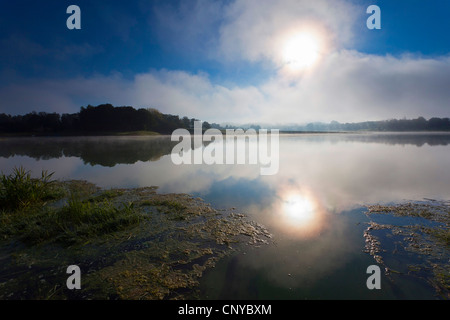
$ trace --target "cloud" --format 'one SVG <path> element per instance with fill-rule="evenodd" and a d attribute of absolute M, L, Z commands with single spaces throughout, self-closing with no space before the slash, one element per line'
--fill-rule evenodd
<path fill-rule="evenodd" d="M 154 6 L 150 15 L 161 41 L 191 53 L 199 51 L 220 62 L 228 73 L 237 65 L 272 65 L 274 72 L 267 78 L 258 80 L 258 84 L 237 85 L 238 79 L 219 80 L 218 74 L 210 75 L 203 71 L 165 70 L 152 70 L 125 77 L 120 73 L 59 77 L 57 73 L 48 78 L 44 75 L 33 78 L 21 78 L 13 62 L 17 60 L 13 54 L 5 54 L 11 66 L 0 73 L 0 113 L 23 114 L 33 110 L 62 113 L 77 112 L 81 106 L 105 103 L 156 108 L 163 112 L 196 118 L 212 122 L 233 122 L 300 123 L 335 120 L 345 122 L 407 117 L 449 117 L 450 57 L 384 56 L 371 55 L 344 49 L 351 45 L 355 35 L 355 19 L 365 14 L 364 8 L 339 0 L 332 3 L 324 0 L 311 1 L 297 0 L 270 1 L 266 0 L 238 0 L 231 2 L 213 2 L 198 0 L 193 2 L 181 2 L 176 6 L 164 2 Z M 328 43 L 328 49 L 313 69 L 301 74 L 290 74 L 282 67 L 280 44 L 286 35 L 306 26 L 318 31 Z M 34 56 L 49 57 L 53 55 L 54 61 L 65 60 L 72 56 L 95 56 L 103 49 L 86 43 L 67 46 L 51 51 L 25 37 L 12 36 L 3 40 L 2 44 L 14 47 L 22 65 L 36 68 L 33 63 L 24 64 L 25 60 Z M 128 17 L 123 24 L 128 25 L 122 40 L 127 39 L 136 21 Z"/>
<path fill-rule="evenodd" d="M 233 79 L 213 80 L 208 73 L 201 71 L 167 70 L 152 70 L 126 77 L 119 73 L 89 75 L 62 78 L 55 76 L 51 79 L 44 76 L 28 79 L 22 78 L 12 70 L 3 70 L 0 79 L 0 112 L 21 115 L 32 110 L 63 113 L 79 111 L 80 106 L 105 103 L 157 108 L 163 112 L 197 118 L 212 122 L 231 122 L 302 123 L 314 121 L 360 121 L 407 117 L 449 116 L 450 57 L 384 56 L 365 54 L 345 49 L 351 45 L 355 35 L 355 21 L 366 10 L 344 1 L 333 1 L 333 5 L 324 0 L 311 1 L 297 0 L 272 1 L 264 0 L 238 0 L 231 2 L 213 2 L 198 0 L 193 2 L 180 2 L 178 6 L 164 3 L 154 7 L 151 16 L 160 39 L 186 51 L 206 53 L 223 63 L 225 71 L 227 66 L 268 64 L 276 67 L 270 78 L 258 79 L 258 84 L 237 85 L 232 83 Z M 328 44 L 328 48 L 314 68 L 298 75 L 284 71 L 280 58 L 280 45 L 286 35 L 307 26 L 319 32 Z M 22 54 L 28 52 L 33 56 L 50 56 L 47 49 L 22 37 L 9 37 L 6 41 L 15 45 Z M 72 54 L 90 56 L 100 53 L 102 49 L 94 45 L 80 44 L 63 47 L 56 56 L 67 58 Z M 123 38 L 128 38 L 135 23 L 135 19 L 124 19 L 129 27 Z M 214 74 L 213 79 L 221 79 Z"/>
<path fill-rule="evenodd" d="M 206 57 L 228 66 L 238 61 L 275 63 L 279 60 L 280 46 L 284 36 L 300 28 L 313 28 L 320 31 L 331 47 L 341 47 L 351 45 L 354 35 L 355 22 L 359 12 L 365 15 L 365 9 L 343 0 L 335 0 L 330 7 L 330 1 L 324 0 L 309 1 L 305 0 L 283 0 L 279 1 L 265 0 L 210 1 L 204 0 L 195 0 L 187 2 L 183 1 L 172 3 L 156 1 L 148 15 L 148 19 L 151 31 L 156 34 L 160 45 L 169 50 L 183 50 L 184 54 L 200 53 Z"/>
<path fill-rule="evenodd" d="M 262 101 L 262 97 L 257 88 L 253 87 L 239 88 L 229 88 L 211 83 L 206 74 L 192 74 L 182 71 L 175 71 L 161 70 L 136 75 L 132 80 L 126 79 L 119 74 L 108 76 L 79 77 L 72 79 L 66 79 L 50 80 L 42 79 L 16 83 L 0 88 L 0 112 L 12 114 L 22 114 L 33 110 L 64 113 L 77 112 L 82 105 L 92 104 L 111 103 L 115 105 L 131 105 L 137 108 L 155 107 L 163 112 L 207 120 L 212 119 L 219 121 L 223 119 L 230 120 L 236 117 L 231 115 L 248 114 L 254 114 L 256 106 Z"/>
<path fill-rule="evenodd" d="M 450 57 L 444 57 L 437 59 L 416 58 L 411 56 L 398 57 L 369 55 L 351 51 L 340 51 L 330 55 L 311 73 L 288 86 L 279 78 L 266 83 L 261 89 L 266 94 L 268 103 L 276 107 L 266 113 L 264 120 L 277 119 L 281 121 L 289 121 L 289 117 L 298 121 L 329 121 L 333 120 L 344 121 L 358 121 L 423 116 L 427 117 L 436 116 L 448 116 L 450 112 L 449 100 L 450 94 L 447 89 L 450 84 Z"/>
<path fill-rule="evenodd" d="M 183 71 L 160 70 L 139 74 L 132 79 L 126 79 L 120 74 L 52 80 L 42 79 L 13 84 L 0 88 L 0 112 L 16 114 L 32 111 L 77 112 L 80 106 L 90 104 L 111 103 L 115 105 L 131 105 L 137 108 L 144 107 L 158 108 L 163 112 L 218 122 L 230 121 L 239 122 L 300 123 L 315 121 L 358 121 L 421 116 L 429 117 L 436 116 L 444 117 L 449 115 L 450 57 L 435 59 L 418 58 L 410 56 L 399 57 L 367 55 L 352 51 L 340 51 L 329 55 L 313 72 L 293 80 L 277 75 L 258 86 L 226 86 L 212 82 L 206 73 L 190 73 Z"/>
<path fill-rule="evenodd" d="M 351 44 L 354 35 L 353 31 L 357 7 L 344 1 L 334 1 L 330 7 L 330 1 L 320 0 L 315 1 L 295 0 L 272 1 L 268 0 L 237 0 L 227 7 L 224 14 L 225 18 L 220 30 L 220 44 L 218 48 L 218 55 L 228 60 L 245 59 L 252 62 L 263 60 L 276 63 L 279 59 L 281 42 L 285 35 L 300 29 L 306 28 L 318 30 L 332 47 L 341 47 Z"/>

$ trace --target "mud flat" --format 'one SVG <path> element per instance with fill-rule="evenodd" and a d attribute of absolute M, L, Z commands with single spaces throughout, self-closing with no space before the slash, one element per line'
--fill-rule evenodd
<path fill-rule="evenodd" d="M 202 200 L 186 194 L 159 194 L 156 187 L 132 189 L 118 189 L 102 190 L 85 181 L 58 182 L 58 187 L 62 188 L 61 198 L 46 202 L 32 212 L 27 222 L 6 212 L 0 212 L 4 223 L 0 233 L 0 299 L 123 299 L 127 300 L 150 299 L 197 299 L 197 287 L 204 272 L 209 268 L 213 268 L 220 259 L 247 246 L 255 247 L 270 244 L 272 236 L 265 227 L 248 219 L 245 214 L 226 210 L 216 210 Z M 104 215 L 104 208 L 113 209 L 124 222 L 108 219 L 91 229 L 96 220 L 84 213 L 67 223 L 60 219 L 73 214 L 75 207 L 95 215 Z M 69 276 L 66 272 L 69 265 L 78 265 L 81 271 L 81 290 L 69 290 L 65 284 Z M 58 219 L 52 234 L 46 235 L 44 230 L 36 231 L 48 218 L 57 215 Z M 77 194 L 77 199 L 73 201 L 73 194 Z"/>
<path fill-rule="evenodd" d="M 364 233 L 366 243 L 365 251 L 374 257 L 375 261 L 385 269 L 385 273 L 391 281 L 395 281 L 401 277 L 416 277 L 434 288 L 437 298 L 450 299 L 450 206 L 450 202 L 428 199 L 424 200 L 390 205 L 376 205 L 368 206 L 367 216 L 371 219 Z"/>

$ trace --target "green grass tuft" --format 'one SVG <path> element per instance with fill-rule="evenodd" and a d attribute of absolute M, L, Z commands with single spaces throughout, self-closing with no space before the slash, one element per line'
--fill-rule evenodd
<path fill-rule="evenodd" d="M 90 239 L 120 231 L 137 224 L 144 219 L 143 215 L 137 212 L 132 204 L 126 204 L 116 205 L 110 201 L 93 202 L 88 200 L 81 200 L 72 196 L 68 201 L 66 205 L 57 209 L 46 208 L 40 211 L 34 212 L 29 212 L 25 218 L 21 215 L 13 215 L 0 214 L 0 221 L 4 222 L 0 227 L 0 232 L 5 238 L 11 236 L 16 237 L 29 245 L 34 245 L 45 242 L 55 242 L 67 245 L 84 242 Z"/>
<path fill-rule="evenodd" d="M 123 191 L 106 191 L 94 197 L 87 197 L 86 192 L 79 192 L 77 188 L 67 191 L 61 184 L 51 180 L 53 174 L 43 170 L 40 178 L 32 178 L 30 172 L 21 167 L 14 169 L 12 174 L 6 175 L 2 173 L 0 177 L 0 239 L 16 238 L 30 245 L 34 245 L 46 242 L 56 242 L 68 245 L 100 236 L 123 230 L 140 222 L 145 217 L 135 209 L 132 203 L 119 203 L 115 200 Z M 58 200 L 67 199 L 66 203 L 59 206 L 49 205 L 50 200 Z M 92 191 L 92 186 L 86 185 L 90 188 L 83 188 Z"/>
<path fill-rule="evenodd" d="M 40 178 L 32 178 L 30 171 L 26 171 L 23 167 L 14 167 L 12 174 L 8 175 L 1 173 L 0 178 L 0 210 L 14 211 L 26 209 L 33 206 L 41 204 L 45 201 L 55 199 L 61 196 L 61 190 L 54 186 L 51 178 L 54 173 L 48 173 L 47 171 L 43 170 Z"/>

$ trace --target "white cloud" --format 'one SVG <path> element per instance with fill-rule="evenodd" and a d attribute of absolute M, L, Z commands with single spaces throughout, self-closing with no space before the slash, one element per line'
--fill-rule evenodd
<path fill-rule="evenodd" d="M 405 117 L 409 118 L 416 117 L 449 116 L 450 86 L 450 56 L 430 59 L 405 55 L 400 57 L 368 55 L 341 48 L 351 44 L 354 35 L 353 28 L 358 12 L 366 13 L 361 8 L 343 1 L 333 1 L 333 5 L 324 0 L 311 1 L 295 0 L 274 1 L 262 0 L 237 0 L 228 4 L 210 3 L 199 0 L 189 4 L 184 4 L 172 13 L 170 5 L 156 9 L 157 25 L 167 25 L 167 29 L 161 31 L 161 36 L 180 38 L 180 47 L 198 45 L 202 40 L 209 45 L 211 37 L 218 32 L 211 30 L 215 24 L 220 24 L 219 38 L 211 42 L 218 46 L 204 49 L 224 59 L 225 65 L 237 62 L 268 62 L 280 70 L 270 78 L 261 80 L 258 85 L 228 85 L 212 81 L 208 74 L 200 71 L 195 73 L 178 70 L 154 70 L 126 78 L 118 74 L 52 80 L 48 79 L 26 80 L 16 77 L 0 89 L 0 113 L 23 114 L 32 110 L 64 113 L 77 112 L 82 105 L 108 103 L 141 107 L 154 107 L 164 112 L 216 122 L 242 122 L 301 123 L 316 121 L 361 121 Z M 284 35 L 305 24 L 312 25 L 327 39 L 329 47 L 315 67 L 300 75 L 291 75 L 283 69 L 279 59 L 281 53 L 280 44 Z M 95 48 L 82 46 L 81 51 L 92 52 Z M 38 53 L 44 49 L 36 46 Z"/>
<path fill-rule="evenodd" d="M 349 45 L 352 40 L 357 7 L 343 1 L 333 1 L 331 6 L 330 1 L 322 0 L 311 1 L 299 0 L 285 0 L 281 1 L 261 0 L 237 0 L 227 7 L 225 13 L 225 21 L 221 27 L 220 45 L 218 49 L 218 54 L 228 60 L 246 59 L 252 62 L 263 60 L 278 62 L 283 38 L 291 32 L 304 28 L 313 29 L 321 33 L 331 48 Z"/>
<path fill-rule="evenodd" d="M 156 8 L 154 14 L 161 38 L 179 39 L 178 45 L 184 49 L 204 43 L 206 48 L 199 49 L 224 60 L 224 64 L 263 62 L 274 65 L 278 71 L 270 78 L 261 80 L 258 85 L 227 85 L 215 82 L 204 72 L 193 73 L 180 70 L 154 70 L 126 78 L 120 74 L 102 75 L 53 80 L 47 79 L 27 80 L 16 77 L 0 89 L 0 112 L 22 114 L 33 110 L 64 113 L 77 112 L 82 105 L 107 103 L 140 107 L 154 107 L 164 112 L 216 122 L 243 122 L 302 123 L 314 121 L 358 121 L 405 117 L 449 116 L 450 86 L 450 57 L 435 58 L 431 59 L 409 56 L 398 57 L 369 55 L 341 48 L 352 44 L 354 25 L 359 12 L 365 14 L 364 9 L 340 0 L 331 2 L 323 0 L 312 1 L 298 0 L 271 1 L 267 0 L 237 0 L 228 4 L 199 0 L 188 4 L 183 2 L 177 10 L 169 5 Z M 328 44 L 328 49 L 314 68 L 300 75 L 289 74 L 283 67 L 280 59 L 281 51 L 280 47 L 285 35 L 305 25 L 312 26 Z M 30 48 L 41 54 L 45 54 L 45 49 L 20 40 L 21 47 Z M 87 54 L 96 52 L 96 47 L 82 46 L 76 50 Z"/>
<path fill-rule="evenodd" d="M 429 117 L 434 116 L 448 116 L 450 112 L 450 92 L 446 89 L 450 84 L 450 57 L 445 57 L 438 59 L 425 59 L 410 57 L 386 57 L 362 54 L 352 51 L 343 51 L 334 53 L 328 57 L 311 73 L 288 86 L 279 77 L 267 83 L 260 89 L 269 97 L 267 101 L 269 105 L 277 106 L 265 114 L 265 120 L 276 119 L 295 122 L 324 120 L 353 121 L 358 121 L 421 116 Z"/>
<path fill-rule="evenodd" d="M 310 73 L 294 80 L 278 75 L 268 80 L 260 86 L 228 87 L 211 82 L 207 74 L 201 73 L 193 74 L 182 71 L 161 70 L 140 74 L 129 80 L 118 74 L 110 76 L 99 76 L 62 80 L 43 80 L 10 85 L 0 89 L 0 112 L 16 114 L 32 111 L 77 112 L 81 105 L 107 103 L 118 105 L 131 105 L 137 108 L 144 107 L 155 107 L 163 112 L 218 122 L 228 121 L 241 122 L 251 122 L 262 121 L 267 122 L 302 123 L 312 121 L 358 121 L 421 116 L 428 117 L 437 116 L 442 117 L 449 116 L 450 87 L 450 58 L 431 59 L 415 58 L 410 56 L 398 57 L 366 55 L 352 51 L 340 51 L 330 55 Z"/>

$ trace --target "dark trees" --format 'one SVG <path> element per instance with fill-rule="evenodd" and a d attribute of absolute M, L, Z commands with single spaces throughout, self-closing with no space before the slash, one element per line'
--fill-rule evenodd
<path fill-rule="evenodd" d="M 115 107 L 110 104 L 103 104 L 95 107 L 90 105 L 81 108 L 79 113 L 58 115 L 57 113 L 34 112 L 23 115 L 13 116 L 4 114 L 0 114 L 0 132 L 7 133 L 24 133 L 47 134 L 55 133 L 70 134 L 76 133 L 87 134 L 139 131 L 153 131 L 161 133 L 170 133 L 179 128 L 190 128 L 191 122 L 186 116 L 182 119 L 175 115 L 164 114 L 155 109 L 144 109 L 142 108 L 137 110 L 130 106 Z"/>

